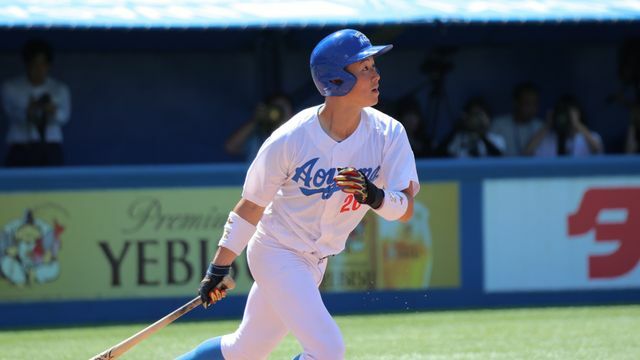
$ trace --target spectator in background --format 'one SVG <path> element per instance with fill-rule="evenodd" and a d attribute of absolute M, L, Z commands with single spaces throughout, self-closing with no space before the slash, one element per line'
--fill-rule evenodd
<path fill-rule="evenodd" d="M 547 117 L 547 121 L 536 133 L 525 151 L 525 155 L 533 155 L 539 157 L 572 156 L 585 156 L 603 153 L 603 145 L 600 135 L 595 132 L 591 131 L 584 125 L 583 112 L 575 99 L 570 96 L 566 95 L 560 98 Z"/>
<path fill-rule="evenodd" d="M 9 124 L 7 136 L 8 153 L 4 164 L 9 167 L 30 166 L 51 166 L 63 164 L 63 154 L 62 145 L 63 139 L 62 126 L 69 121 L 70 113 L 70 93 L 68 87 L 63 83 L 48 76 L 53 59 L 53 51 L 49 44 L 42 40 L 29 40 L 22 49 L 22 57 L 27 74 L 5 81 L 2 86 L 2 106 Z"/>
<path fill-rule="evenodd" d="M 408 96 L 399 100 L 395 114 L 396 119 L 403 125 L 406 131 L 410 145 L 416 158 L 425 157 L 429 156 L 429 145 L 426 139 L 425 126 L 425 121 L 419 104 L 415 98 L 410 96 Z"/>
<path fill-rule="evenodd" d="M 490 123 L 489 109 L 481 98 L 472 98 L 467 103 L 464 108 L 462 115 L 456 124 L 454 129 L 438 147 L 436 152 L 439 156 L 456 157 L 498 157 L 503 155 L 506 147 L 506 140 L 500 135 L 489 131 Z"/>
<path fill-rule="evenodd" d="M 627 134 L 625 149 L 626 153 L 631 154 L 636 154 L 640 153 L 640 104 L 636 104 L 630 107 L 630 119 L 628 127 Z"/>
<path fill-rule="evenodd" d="M 272 132 L 293 116 L 293 111 L 291 101 L 286 95 L 278 93 L 269 97 L 265 101 L 258 104 L 255 109 L 251 119 L 231 135 L 225 144 L 225 150 L 232 155 L 244 155 L 248 162 L 254 159 L 263 142 L 270 136 Z"/>
<path fill-rule="evenodd" d="M 512 113 L 500 116 L 495 118 L 490 128 L 491 132 L 501 135 L 506 140 L 505 156 L 519 156 L 524 155 L 524 152 L 533 136 L 543 125 L 542 121 L 537 116 L 539 105 L 539 96 L 537 88 L 532 83 L 526 82 L 516 86 L 513 92 L 513 104 L 514 108 Z"/>
<path fill-rule="evenodd" d="M 618 76 L 621 87 L 618 92 L 611 94 L 607 98 L 607 102 L 620 104 L 629 110 L 629 121 L 627 125 L 627 129 L 625 147 L 625 153 L 634 154 L 640 153 L 640 37 L 627 38 L 618 50 Z"/>

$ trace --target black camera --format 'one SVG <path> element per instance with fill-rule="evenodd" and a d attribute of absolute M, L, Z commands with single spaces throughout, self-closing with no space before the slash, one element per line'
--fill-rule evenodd
<path fill-rule="evenodd" d="M 571 107 L 567 104 L 560 104 L 554 108 L 552 119 L 552 126 L 555 132 L 562 135 L 567 135 L 570 131 L 572 126 L 571 121 Z"/>
<path fill-rule="evenodd" d="M 49 93 L 44 93 L 37 101 L 38 104 L 41 105 L 47 105 L 51 103 L 51 97 Z"/>
<path fill-rule="evenodd" d="M 462 120 L 462 129 L 467 132 L 471 133 L 475 133 L 480 135 L 484 134 L 487 130 L 487 122 L 486 115 L 481 111 L 472 111 L 464 116 Z"/>
<path fill-rule="evenodd" d="M 271 104 L 261 105 L 258 109 L 256 113 L 257 132 L 261 135 L 270 135 L 279 125 L 285 121 L 284 116 L 285 116 L 285 112 L 282 106 L 275 104 Z"/>

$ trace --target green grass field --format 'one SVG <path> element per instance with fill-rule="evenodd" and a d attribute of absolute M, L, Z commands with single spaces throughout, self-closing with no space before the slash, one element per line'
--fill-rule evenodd
<path fill-rule="evenodd" d="M 432 312 L 358 316 L 340 316 L 336 318 L 342 330 L 347 347 L 347 359 L 379 360 L 452 359 L 640 359 L 640 305 L 629 306 L 556 308 Z M 0 359 L 86 359 L 135 333 L 149 324 L 136 325 L 7 331 L 0 332 Z M 129 351 L 122 359 L 171 359 L 187 351 L 205 339 L 234 330 L 239 321 L 186 322 L 178 320 Z M 269 359 L 291 359 L 301 348 L 290 335 L 276 350 Z"/>

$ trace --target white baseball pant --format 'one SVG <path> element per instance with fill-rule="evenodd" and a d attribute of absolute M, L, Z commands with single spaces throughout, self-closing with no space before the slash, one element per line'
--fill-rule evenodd
<path fill-rule="evenodd" d="M 242 323 L 235 332 L 221 337 L 222 352 L 226 360 L 253 360 L 266 359 L 269 354 L 290 331 L 298 340 L 304 349 L 299 359 L 305 360 L 344 360 L 345 347 L 340 330 L 323 303 L 318 287 L 322 279 L 327 263 L 327 259 L 319 259 L 315 255 L 299 253 L 283 247 L 274 240 L 256 238 L 251 240 L 247 249 L 248 264 L 255 281 L 249 294 Z"/>

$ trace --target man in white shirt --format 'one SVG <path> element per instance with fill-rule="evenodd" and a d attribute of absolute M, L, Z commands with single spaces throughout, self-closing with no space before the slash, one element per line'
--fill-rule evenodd
<path fill-rule="evenodd" d="M 564 96 L 558 101 L 544 126 L 542 126 L 534 136 L 528 147 L 525 151 L 525 155 L 532 155 L 538 157 L 545 157 L 568 156 L 579 157 L 599 154 L 603 153 L 603 144 L 600 135 L 588 129 L 581 120 L 583 115 L 577 102 L 572 96 Z"/>
<path fill-rule="evenodd" d="M 267 358 L 269 354 L 289 332 L 297 338 L 304 351 L 294 359 L 307 360 L 342 360 L 345 356 L 345 347 L 340 330 L 324 305 L 318 287 L 324 274 L 329 257 L 343 251 L 348 236 L 370 209 L 387 220 L 409 221 L 413 214 L 413 200 L 420 188 L 413 154 L 404 128 L 398 121 L 371 107 L 378 102 L 380 76 L 376 68 L 374 58 L 389 51 L 392 45 L 375 46 L 359 31 L 344 29 L 329 35 L 318 43 L 311 55 L 310 67 L 314 83 L 325 100 L 324 104 L 303 110 L 275 131 L 265 142 L 248 170 L 241 199 L 230 214 L 218 249 L 200 286 L 199 292 L 204 304 L 208 305 L 223 298 L 226 292 L 224 278 L 228 275 L 231 263 L 247 247 L 248 264 L 255 281 L 249 293 L 242 322 L 236 332 L 207 340 L 179 359 L 183 360 L 226 359 L 258 360 Z"/>
<path fill-rule="evenodd" d="M 9 124 L 6 141 L 9 147 L 5 165 L 9 167 L 28 166 L 46 166 L 63 165 L 62 141 L 63 143 L 62 126 L 68 122 L 70 115 L 70 92 L 66 85 L 48 76 L 53 58 L 53 51 L 47 43 L 41 40 L 31 40 L 26 43 L 22 50 L 22 55 L 27 74 L 5 81 L 2 85 L 2 106 Z"/>
<path fill-rule="evenodd" d="M 506 147 L 505 139 L 500 135 L 489 131 L 490 124 L 489 111 L 484 101 L 480 98 L 472 98 L 465 105 L 463 113 L 454 130 L 437 149 L 437 154 L 447 156 L 460 158 L 477 157 L 498 157 L 503 155 Z"/>
<path fill-rule="evenodd" d="M 528 82 L 517 85 L 513 92 L 514 109 L 512 113 L 496 117 L 492 122 L 490 130 L 491 132 L 501 136 L 506 142 L 506 147 L 503 154 L 505 156 L 523 156 L 526 149 L 535 133 L 542 127 L 542 122 L 537 116 L 539 105 L 538 89 L 531 83 Z"/>

